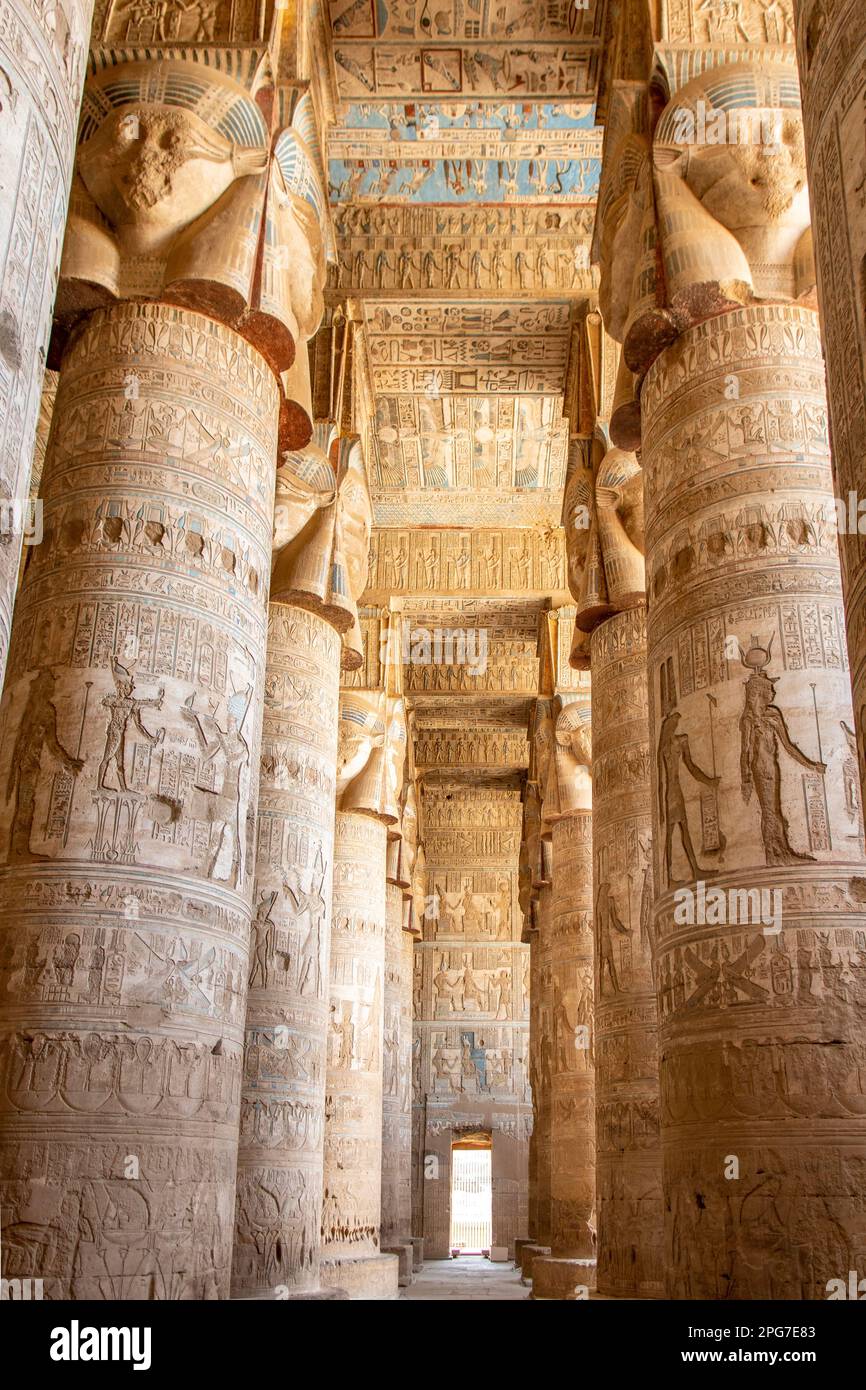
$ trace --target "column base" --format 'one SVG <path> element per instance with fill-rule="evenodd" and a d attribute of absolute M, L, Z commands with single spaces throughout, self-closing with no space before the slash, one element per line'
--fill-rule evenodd
<path fill-rule="evenodd" d="M 514 1243 L 514 1268 L 521 1268 L 521 1261 L 522 1249 L 526 1246 L 535 1243 L 533 1238 L 515 1238 Z"/>
<path fill-rule="evenodd" d="M 413 1262 L 412 1266 L 413 1272 L 418 1272 L 423 1268 L 424 1262 L 424 1238 L 413 1236 L 407 1238 L 413 1249 Z"/>
<path fill-rule="evenodd" d="M 596 1259 L 546 1257 L 542 1256 L 533 1259 L 531 1276 L 532 1282 L 531 1300 L 548 1300 L 580 1301 L 596 1288 Z"/>
<path fill-rule="evenodd" d="M 398 1284 L 401 1288 L 413 1284 L 413 1276 L 412 1272 L 414 1252 L 411 1242 L 401 1242 L 381 1246 L 382 1255 L 396 1255 L 399 1261 Z"/>
<path fill-rule="evenodd" d="M 546 1257 L 551 1255 L 551 1247 L 534 1243 L 524 1243 L 521 1248 L 520 1254 L 521 1282 L 528 1285 L 532 1279 L 532 1266 L 536 1257 Z"/>
<path fill-rule="evenodd" d="M 378 1254 L 361 1256 L 335 1256 L 321 1258 L 320 1278 L 323 1285 L 345 1290 L 350 1300 L 396 1300 L 398 1296 L 399 1258 L 395 1255 Z"/>

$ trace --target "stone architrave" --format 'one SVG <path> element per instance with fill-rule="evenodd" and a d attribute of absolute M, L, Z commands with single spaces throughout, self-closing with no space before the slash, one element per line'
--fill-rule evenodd
<path fill-rule="evenodd" d="M 799 0 L 795 8 L 806 151 L 816 256 L 823 345 L 827 368 L 827 391 L 832 431 L 837 514 L 854 703 L 854 725 L 860 767 L 861 801 L 866 783 L 866 564 L 863 537 L 866 532 L 866 495 L 863 484 L 863 460 L 866 455 L 866 137 L 863 130 L 866 94 L 866 8 L 856 0 Z"/>
<path fill-rule="evenodd" d="M 548 993 L 549 1022 L 542 1036 L 549 1052 L 550 1256 L 532 1261 L 533 1299 L 583 1299 L 595 1281 L 595 1122 L 594 1091 L 595 1053 L 593 1001 L 592 858 L 592 759 L 588 706 L 576 700 L 559 711 L 553 729 L 553 748 L 546 779 L 541 821 L 551 837 L 551 900 L 549 920 L 540 924 L 542 938 L 547 932 L 548 946 L 543 958 L 549 972 Z"/>
<path fill-rule="evenodd" d="M 851 770 L 853 730 L 818 319 L 810 304 L 814 287 L 801 115 L 789 66 L 716 67 L 685 84 L 656 124 L 648 172 L 655 193 L 638 220 L 644 233 L 633 246 L 634 288 L 619 329 L 628 368 L 640 379 L 641 449 L 645 478 L 648 662 L 653 783 L 654 968 L 660 1023 L 661 1111 L 668 1295 L 679 1299 L 824 1299 L 829 1280 L 856 1263 L 858 1209 L 866 1159 L 861 1072 L 863 1021 L 857 995 L 842 982 L 858 961 L 864 918 L 859 886 L 864 870 L 862 813 Z M 711 147 L 684 135 L 700 104 L 740 130 L 737 142 Z M 618 250 L 629 246 L 627 217 Z M 770 120 L 776 139 L 760 138 Z M 740 108 L 729 106 L 733 82 Z"/>
<path fill-rule="evenodd" d="M 30 472 L 38 421 L 51 315 L 64 231 L 93 0 L 65 0 L 64 6 L 31 0 L 4 0 L 0 8 L 0 85 L 3 114 L 3 136 L 0 152 L 0 358 L 0 501 L 5 513 L 0 518 L 0 687 L 4 676 L 22 544 L 39 543 L 39 517 L 30 503 Z"/>
<path fill-rule="evenodd" d="M 288 454 L 278 469 L 260 780 L 254 912 L 246 1022 L 246 1052 L 241 1109 L 233 1296 L 311 1297 L 319 1291 L 319 1272 L 325 1092 L 329 1014 L 328 994 L 340 671 L 358 622 L 355 597 L 362 589 L 371 521 L 362 460 L 356 440 L 333 441 L 328 454 L 316 442 L 300 453 Z"/>

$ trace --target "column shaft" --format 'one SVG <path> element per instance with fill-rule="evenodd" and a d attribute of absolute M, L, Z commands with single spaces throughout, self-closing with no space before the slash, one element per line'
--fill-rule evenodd
<path fill-rule="evenodd" d="M 324 1171 L 322 1281 L 347 1290 L 352 1298 L 396 1297 L 398 1257 L 380 1255 L 382 1145 L 383 1037 L 383 1005 L 386 916 L 386 825 L 376 817 L 356 812 L 336 812 L 331 954 L 329 1046 L 326 1086 L 326 1125 Z"/>
<path fill-rule="evenodd" d="M 278 405 L 275 378 L 258 353 L 231 331 L 186 309 L 125 303 L 91 315 L 64 359 L 44 473 L 45 541 L 32 555 L 18 600 L 3 706 L 1 843 L 0 912 L 5 928 L 2 1011 L 4 1213 L 15 1238 L 5 1243 L 6 1273 L 43 1276 L 48 1296 L 114 1299 L 226 1297 L 228 1293 L 250 922 L 251 837 L 257 789 Z"/>
<path fill-rule="evenodd" d="M 795 7 L 807 162 L 833 445 L 833 466 L 839 509 L 843 585 L 851 666 L 862 800 L 866 790 L 866 501 L 862 466 L 866 453 L 866 216 L 863 113 L 866 96 L 866 7 L 858 0 L 799 0 Z"/>
<path fill-rule="evenodd" d="M 545 960 L 548 976 L 549 1013 L 545 1035 L 550 1057 L 549 1143 L 550 1165 L 549 1243 L 552 1257 L 533 1260 L 533 1299 L 574 1299 L 576 1286 L 588 1287 L 594 1282 L 595 1140 L 594 1097 L 592 882 L 592 811 L 581 811 L 554 822 L 552 829 L 552 886 L 549 918 L 541 923 L 542 938 L 547 937 Z"/>
<path fill-rule="evenodd" d="M 17 502 L 11 516 L 1 519 L 4 543 L 0 545 L 0 687 L 5 669 L 23 533 L 36 540 L 38 529 L 31 530 L 29 512 L 20 510 L 27 499 L 52 310 L 64 232 L 93 0 L 67 0 L 62 9 L 28 0 L 3 1 L 0 11 L 0 67 L 5 79 L 3 139 L 0 148 L 0 284 L 0 503 Z"/>
<path fill-rule="evenodd" d="M 237 1193 L 237 1221 L 233 1268 L 233 1295 L 273 1293 L 280 1285 L 297 1292 L 317 1289 L 319 1269 L 334 824 L 334 803 L 340 670 L 340 637 L 322 617 L 284 603 L 271 603 L 269 611 L 266 685 L 259 800 L 254 917 L 251 947 Z"/>
<path fill-rule="evenodd" d="M 386 929 L 385 952 L 382 1138 L 382 1246 L 404 1243 L 411 1234 L 411 1094 L 413 936 L 403 930 L 406 900 L 401 887 L 389 882 L 386 886 Z"/>
<path fill-rule="evenodd" d="M 828 1281 L 854 1266 L 865 1181 L 862 993 L 856 981 L 866 957 L 866 925 L 860 888 L 864 866 L 859 808 L 849 795 L 851 711 L 817 316 L 804 308 L 760 306 L 731 311 L 688 330 L 651 366 L 642 390 L 649 605 L 648 628 L 656 898 L 653 931 L 660 1018 L 662 1132 L 670 1296 L 685 1298 L 824 1298 Z"/>
<path fill-rule="evenodd" d="M 592 676 L 596 1102 L 599 1291 L 611 1296 L 658 1297 L 663 1294 L 663 1218 L 659 1108 L 657 1017 L 650 934 L 652 901 L 651 843 L 652 837 L 645 608 L 621 612 L 594 630 L 591 641 Z"/>
<path fill-rule="evenodd" d="M 537 1064 L 538 1096 L 534 1092 L 536 1151 L 536 1212 L 535 1241 L 542 1246 L 549 1246 L 551 1237 L 551 1189 L 552 1167 L 551 1128 L 553 1078 L 551 974 L 551 888 L 545 885 L 538 890 L 536 913 L 537 927 L 537 952 L 536 975 L 531 984 L 531 993 L 536 990 L 538 998 L 536 1016 L 538 1044 Z"/>

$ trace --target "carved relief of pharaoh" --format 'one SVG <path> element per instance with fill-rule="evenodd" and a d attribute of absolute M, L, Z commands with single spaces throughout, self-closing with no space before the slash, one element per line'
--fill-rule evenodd
<path fill-rule="evenodd" d="M 286 453 L 277 474 L 271 599 L 292 604 L 322 614 L 344 637 L 342 664 L 345 669 L 357 669 L 363 662 L 364 649 L 357 604 L 366 583 L 372 511 L 360 443 L 356 438 L 319 437 L 302 451 Z"/>

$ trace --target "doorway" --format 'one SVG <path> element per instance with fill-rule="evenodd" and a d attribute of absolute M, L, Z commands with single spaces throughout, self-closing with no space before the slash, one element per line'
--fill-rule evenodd
<path fill-rule="evenodd" d="M 492 1149 L 488 1138 L 486 1144 L 458 1142 L 452 1146 L 450 1248 L 459 1250 L 465 1254 L 479 1254 L 484 1250 L 489 1250 L 492 1242 Z"/>

